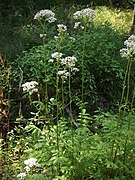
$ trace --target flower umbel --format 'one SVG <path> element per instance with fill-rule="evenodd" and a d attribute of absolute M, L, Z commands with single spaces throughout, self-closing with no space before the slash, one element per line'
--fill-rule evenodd
<path fill-rule="evenodd" d="M 76 57 L 72 56 L 68 56 L 62 59 L 61 60 L 61 65 L 65 65 L 69 67 L 70 68 L 75 67 L 75 64 L 77 60 Z"/>
<path fill-rule="evenodd" d="M 25 159 L 24 164 L 30 167 L 34 167 L 32 166 L 38 167 L 41 165 L 37 163 L 37 159 L 35 158 L 30 158 L 26 160 Z"/>
<path fill-rule="evenodd" d="M 35 81 L 30 81 L 32 82 L 27 82 L 22 85 L 23 91 L 25 91 L 29 92 L 29 95 L 31 95 L 35 92 L 38 92 L 38 87 L 37 89 L 38 83 Z"/>
<path fill-rule="evenodd" d="M 63 54 L 58 52 L 53 53 L 52 56 L 51 54 L 52 58 L 58 59 L 57 60 L 62 57 Z"/>
<path fill-rule="evenodd" d="M 67 31 L 67 26 L 62 24 L 59 24 L 57 25 L 58 29 L 57 30 L 58 32 Z"/>
<path fill-rule="evenodd" d="M 40 21 L 44 19 L 46 22 L 51 23 L 56 21 L 55 15 L 51 10 L 45 9 L 46 10 L 41 10 L 35 14 L 37 15 L 34 16 L 34 20 L 35 18 L 36 20 Z"/>
<path fill-rule="evenodd" d="M 124 43 L 124 44 L 126 47 L 127 48 L 122 48 L 120 51 L 121 56 L 124 57 L 128 58 L 129 57 L 134 57 L 135 59 L 135 35 L 131 35 Z"/>
<path fill-rule="evenodd" d="M 75 22 L 74 29 L 77 29 L 79 27 L 82 29 L 84 29 L 84 26 L 81 25 L 81 22 Z"/>
<path fill-rule="evenodd" d="M 55 36 L 54 37 L 56 41 L 61 40 L 62 40 L 68 35 L 69 35 L 67 32 L 67 26 L 62 24 L 59 24 L 57 25 L 58 29 L 57 27 L 58 34 L 59 35 Z"/>
<path fill-rule="evenodd" d="M 92 21 L 95 17 L 96 16 L 96 12 L 93 10 L 89 8 L 85 8 L 87 9 L 82 9 L 81 11 L 77 11 L 77 12 L 73 14 L 73 18 L 76 20 L 80 20 L 84 23 L 88 23 Z"/>
<path fill-rule="evenodd" d="M 22 178 L 26 177 L 26 173 L 24 172 L 20 173 L 16 176 L 20 179 L 24 179 Z"/>
<path fill-rule="evenodd" d="M 69 72 L 66 71 L 68 70 L 60 70 L 62 71 L 58 71 L 58 75 L 62 77 L 63 78 L 67 78 L 69 76 Z"/>
<path fill-rule="evenodd" d="M 40 36 L 39 34 L 40 38 L 45 38 L 46 36 L 46 34 L 40 34 Z"/>
<path fill-rule="evenodd" d="M 26 166 L 25 169 L 27 173 L 30 172 L 30 167 L 28 166 Z"/>

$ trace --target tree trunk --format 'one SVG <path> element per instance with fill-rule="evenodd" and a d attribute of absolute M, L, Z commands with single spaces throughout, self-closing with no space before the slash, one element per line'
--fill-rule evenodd
<path fill-rule="evenodd" d="M 130 34 L 135 34 L 135 3 L 134 5 L 133 16 L 132 20 L 132 24 L 130 32 Z"/>
<path fill-rule="evenodd" d="M 109 0 L 110 9 L 111 8 L 113 8 L 113 4 L 112 0 Z"/>

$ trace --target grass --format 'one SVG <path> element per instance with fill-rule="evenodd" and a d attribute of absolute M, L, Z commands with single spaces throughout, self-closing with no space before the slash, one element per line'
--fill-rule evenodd
<path fill-rule="evenodd" d="M 132 10 L 126 10 L 114 9 L 104 6 L 100 7 L 96 7 L 97 17 L 96 15 L 95 23 L 97 23 L 97 25 L 107 23 L 111 25 L 114 29 L 115 30 L 116 30 L 123 34 L 129 33 L 132 23 Z"/>

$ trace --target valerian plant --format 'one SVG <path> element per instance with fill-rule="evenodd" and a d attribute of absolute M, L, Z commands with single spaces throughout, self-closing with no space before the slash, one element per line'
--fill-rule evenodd
<path fill-rule="evenodd" d="M 90 78 L 85 76 L 89 73 L 85 71 L 87 65 L 86 61 L 88 57 L 86 50 L 86 45 L 89 41 L 88 27 L 91 30 L 92 21 L 95 16 L 95 11 L 89 8 L 76 12 L 73 16 L 76 21 L 74 28 L 80 27 L 84 35 L 78 36 L 82 41 L 75 42 L 81 44 L 81 48 L 75 52 L 72 47 L 73 39 L 68 32 L 69 28 L 64 24 L 57 24 L 56 28 L 57 32 L 54 37 L 54 39 L 47 42 L 46 38 L 49 28 L 48 24 L 55 22 L 55 14 L 49 10 L 41 10 L 33 17 L 42 24 L 43 31 L 40 35 L 43 41 L 43 45 L 25 54 L 24 58 L 27 62 L 19 69 L 22 70 L 29 63 L 28 70 L 31 70 L 31 75 L 24 79 L 20 83 L 23 92 L 29 101 L 32 107 L 30 111 L 30 118 L 25 118 L 20 108 L 20 117 L 16 120 L 18 124 L 9 134 L 9 144 L 14 154 L 18 153 L 18 159 L 16 161 L 14 178 L 23 179 L 68 179 L 133 179 L 135 175 L 134 170 L 134 142 L 135 138 L 134 131 L 134 119 L 135 115 L 133 109 L 134 95 L 133 93 L 131 106 L 132 110 L 129 114 L 125 111 L 128 103 L 129 91 L 129 86 L 131 63 L 128 64 L 123 87 L 127 84 L 127 94 L 123 89 L 118 116 L 108 112 L 96 111 L 94 116 L 88 113 L 84 107 L 88 105 L 84 100 L 85 89 L 84 82 Z M 77 94 L 73 95 L 75 90 L 74 83 L 79 73 L 81 73 L 79 81 L 81 85 L 81 101 L 78 100 L 79 98 L 74 99 Z M 134 36 L 131 36 L 125 44 L 127 46 L 126 55 L 129 49 L 132 58 L 134 58 Z M 79 107 L 79 116 L 74 110 L 76 100 Z M 124 100 L 124 95 L 126 95 L 124 107 L 124 114 L 121 116 L 122 105 Z M 118 120 L 122 118 L 122 122 Z M 108 51 L 106 55 L 108 58 Z M 99 66 L 104 62 L 100 61 L 101 63 Z M 100 75 L 101 70 L 98 75 Z"/>
<path fill-rule="evenodd" d="M 82 53 L 82 58 L 81 62 L 82 70 L 82 101 L 83 103 L 84 95 L 84 70 L 85 62 L 84 64 L 85 55 L 86 39 L 87 28 L 89 27 L 92 21 L 95 17 L 96 16 L 96 12 L 93 10 L 89 8 L 85 8 L 87 9 L 82 9 L 81 11 L 77 11 L 77 12 L 73 14 L 73 18 L 76 20 L 77 20 L 79 21 L 75 22 L 75 26 L 74 27 L 75 29 L 79 27 L 82 29 L 84 29 L 84 34 Z"/>

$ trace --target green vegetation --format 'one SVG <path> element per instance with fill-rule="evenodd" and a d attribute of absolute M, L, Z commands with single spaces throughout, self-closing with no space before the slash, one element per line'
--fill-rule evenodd
<path fill-rule="evenodd" d="M 124 10 L 102 6 L 93 6 L 92 10 L 84 5 L 67 5 L 66 8 L 62 5 L 58 7 L 48 3 L 47 5 L 51 7 L 51 10 L 43 11 L 30 12 L 30 8 L 33 10 L 36 4 L 31 4 L 28 0 L 26 8 L 29 15 L 19 16 L 24 13 L 23 8 L 15 15 L 10 9 L 10 16 L 5 20 L 5 24 L 0 24 L 4 28 L 0 30 L 3 35 L 0 49 L 1 53 L 0 58 L 0 157 L 1 162 L 0 167 L 0 179 L 4 180 L 9 179 L 42 180 L 95 180 L 99 179 L 104 180 L 109 180 L 113 179 L 118 180 L 134 179 L 135 175 L 135 124 L 134 120 L 135 116 L 134 108 L 135 86 L 134 80 L 135 40 L 135 35 L 129 35 L 132 23 L 132 9 Z M 4 32 L 9 26 L 12 30 L 10 36 L 9 32 Z M 21 20 L 16 24 L 17 18 Z M 4 15 L 0 15 L 1 20 Z M 15 26 L 11 25 L 12 21 Z"/>

